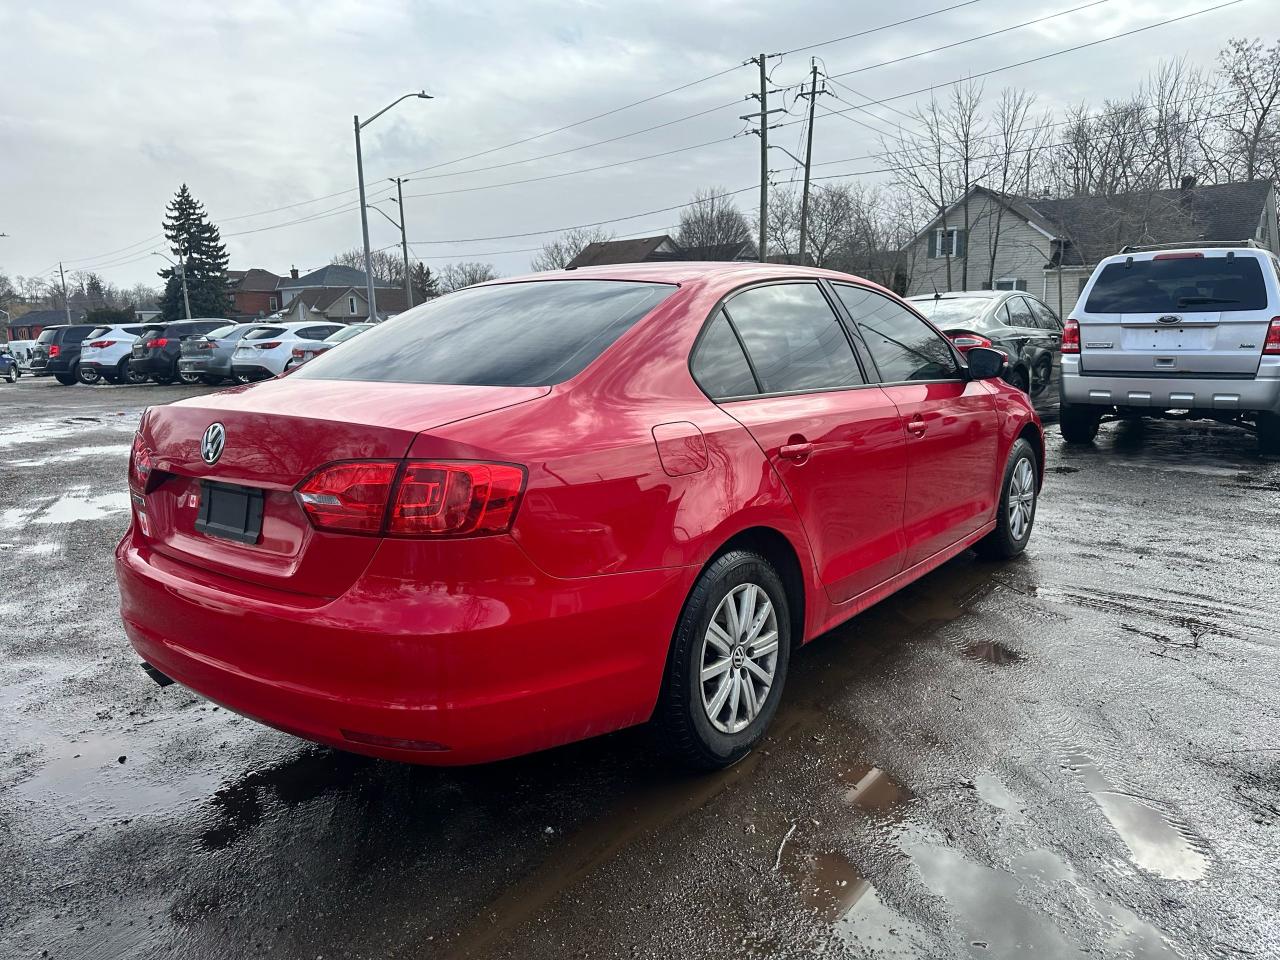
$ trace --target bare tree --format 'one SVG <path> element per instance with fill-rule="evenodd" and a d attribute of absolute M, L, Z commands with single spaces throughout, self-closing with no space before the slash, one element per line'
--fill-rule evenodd
<path fill-rule="evenodd" d="M 370 262 L 374 279 L 403 286 L 404 264 L 402 254 L 398 251 L 377 250 L 371 251 Z M 350 267 L 361 271 L 365 270 L 364 254 L 362 248 L 355 248 L 335 254 L 331 259 L 332 264 Z"/>
<path fill-rule="evenodd" d="M 1203 72 L 1190 66 L 1185 57 L 1162 62 L 1148 78 L 1139 94 L 1139 99 L 1146 108 L 1146 149 L 1150 155 L 1154 186 L 1161 188 L 1178 188 L 1188 175 L 1200 181 L 1215 179 L 1220 165 L 1213 160 L 1220 151 L 1211 138 L 1212 124 L 1208 118 L 1217 110 L 1211 82 Z"/>
<path fill-rule="evenodd" d="M 738 244 L 753 239 L 750 226 L 746 218 L 727 195 L 723 188 L 715 187 L 694 192 L 693 203 L 682 211 L 675 241 L 682 248 L 709 248 Z"/>
<path fill-rule="evenodd" d="M 792 186 L 771 190 L 769 198 L 767 233 L 771 251 L 788 263 L 797 263 L 799 240 L 800 205 L 800 195 Z M 751 223 L 757 237 L 759 234 L 758 212 Z"/>
<path fill-rule="evenodd" d="M 563 269 L 591 243 L 606 242 L 614 238 L 614 234 L 600 227 L 574 229 L 562 234 L 555 239 L 543 245 L 540 251 L 532 258 L 531 269 L 538 272 L 550 270 Z"/>
<path fill-rule="evenodd" d="M 451 293 L 469 286 L 495 279 L 499 276 L 492 265 L 487 263 L 462 261 L 445 265 L 439 272 L 441 293 Z"/>
<path fill-rule="evenodd" d="M 1035 104 L 1035 95 L 1025 90 L 1005 87 L 996 106 L 993 121 L 995 129 L 988 139 L 987 186 L 1000 195 L 1000 201 L 1013 194 L 1030 195 L 1034 169 L 1045 146 L 1049 129 L 1048 114 L 1036 124 L 1032 114 Z M 994 288 L 996 262 L 1001 243 L 1004 220 L 1008 209 L 1005 202 L 992 202 L 987 206 L 984 214 L 988 222 L 986 233 L 987 257 L 986 288 Z"/>
<path fill-rule="evenodd" d="M 1227 110 L 1235 114 L 1223 119 L 1232 174 L 1240 179 L 1280 178 L 1280 40 L 1268 48 L 1259 39 L 1233 38 L 1219 55 L 1219 71 L 1229 88 L 1226 98 Z"/>

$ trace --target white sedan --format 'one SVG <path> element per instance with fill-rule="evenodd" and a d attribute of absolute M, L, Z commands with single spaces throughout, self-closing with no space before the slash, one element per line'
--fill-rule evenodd
<path fill-rule="evenodd" d="M 244 383 L 276 376 L 283 372 L 292 356 L 292 350 L 299 342 L 320 340 L 344 328 L 344 324 L 333 322 L 287 322 L 260 327 L 246 334 L 238 343 L 232 357 L 232 372 L 237 382 Z"/>

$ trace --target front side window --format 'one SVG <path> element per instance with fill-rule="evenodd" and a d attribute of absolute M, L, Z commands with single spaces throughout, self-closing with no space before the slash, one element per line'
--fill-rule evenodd
<path fill-rule="evenodd" d="M 690 368 L 695 380 L 708 396 L 715 400 L 754 395 L 760 391 L 740 342 L 723 311 L 717 311 L 704 332 L 693 353 Z"/>
<path fill-rule="evenodd" d="M 817 285 L 813 283 L 786 283 L 748 289 L 726 301 L 725 309 L 746 348 L 763 393 L 794 392 L 854 386 L 865 382 L 843 328 Z"/>
<path fill-rule="evenodd" d="M 841 300 L 860 329 L 884 382 L 943 380 L 956 379 L 960 373 L 951 348 L 945 339 L 914 314 L 886 297 L 863 288 L 836 283 L 835 288 Z"/>
<path fill-rule="evenodd" d="M 1254 256 L 1170 257 L 1155 259 L 1113 262 L 1103 268 L 1090 292 L 1085 309 L 1091 313 L 1233 312 L 1264 310 L 1267 305 L 1267 293 L 1260 262 Z"/>
<path fill-rule="evenodd" d="M 677 289 L 673 284 L 607 280 L 542 280 L 471 288 L 434 299 L 369 329 L 341 351 L 328 352 L 300 368 L 294 376 L 316 379 L 502 386 L 540 386 L 561 383 L 576 375 Z"/>

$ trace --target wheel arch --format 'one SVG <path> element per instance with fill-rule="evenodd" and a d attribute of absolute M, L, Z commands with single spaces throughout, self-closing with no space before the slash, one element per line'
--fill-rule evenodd
<path fill-rule="evenodd" d="M 1043 431 L 1034 422 L 1028 421 L 1021 428 L 1015 438 L 1015 442 L 1019 439 L 1025 439 L 1032 447 L 1036 455 L 1038 489 L 1042 488 L 1046 469 L 1046 449 Z"/>
<path fill-rule="evenodd" d="M 807 602 L 804 570 L 796 547 L 787 536 L 775 528 L 766 526 L 752 526 L 736 533 L 715 550 L 703 566 L 704 570 L 721 556 L 735 549 L 749 550 L 762 556 L 775 568 L 786 590 L 793 651 L 804 643 Z"/>

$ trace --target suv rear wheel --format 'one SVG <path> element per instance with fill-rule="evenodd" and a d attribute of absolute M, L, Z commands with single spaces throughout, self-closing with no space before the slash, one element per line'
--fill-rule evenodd
<path fill-rule="evenodd" d="M 67 386 L 73 385 L 78 382 L 79 374 L 79 364 L 77 364 L 71 373 L 55 373 L 54 375 L 57 382 L 62 385 Z"/>
<path fill-rule="evenodd" d="M 663 746 L 685 765 L 704 770 L 725 768 L 744 758 L 761 739 L 778 708 L 786 677 L 790 647 L 790 618 L 785 589 L 774 567 L 759 554 L 734 549 L 717 558 L 697 579 L 676 626 L 655 718 L 664 733 Z"/>
<path fill-rule="evenodd" d="M 76 369 L 79 382 L 86 385 L 96 385 L 102 378 L 96 367 L 86 367 L 82 364 L 78 364 Z"/>
<path fill-rule="evenodd" d="M 1260 413 L 1256 423 L 1259 448 L 1262 453 L 1280 455 L 1280 415 L 1273 413 Z"/>
<path fill-rule="evenodd" d="M 1093 442 L 1098 432 L 1102 414 L 1101 408 L 1087 405 L 1073 404 L 1062 401 L 1059 408 L 1059 423 L 1062 436 L 1067 443 L 1089 444 Z"/>

